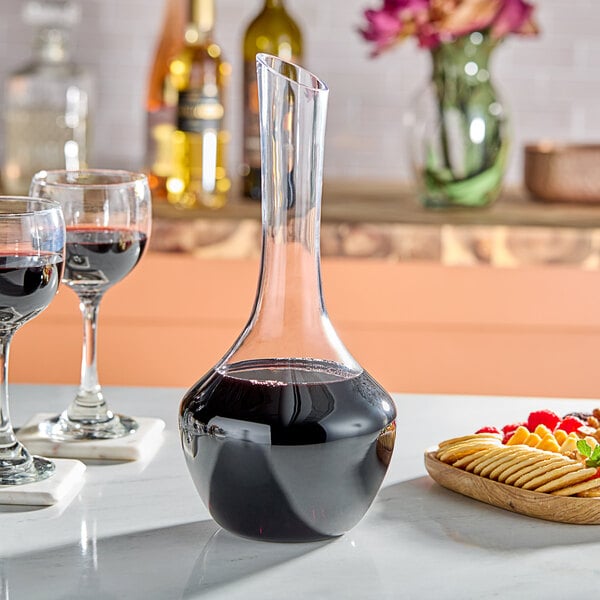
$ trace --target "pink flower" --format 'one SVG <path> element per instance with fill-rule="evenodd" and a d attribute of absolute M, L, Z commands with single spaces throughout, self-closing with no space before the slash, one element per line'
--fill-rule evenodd
<path fill-rule="evenodd" d="M 433 48 L 443 42 L 448 42 L 475 31 L 490 31 L 495 38 L 501 38 L 511 33 L 522 34 L 537 34 L 537 28 L 533 19 L 533 5 L 527 0 L 382 0 L 382 8 L 366 10 L 364 14 L 368 25 L 359 31 L 367 41 L 374 42 L 373 55 L 377 55 L 409 36 L 416 36 L 420 47 Z"/>
<path fill-rule="evenodd" d="M 383 5 L 383 9 L 392 12 L 405 12 L 408 14 L 415 13 L 415 14 L 429 9 L 430 0 L 384 0 Z"/>
<path fill-rule="evenodd" d="M 499 10 L 503 0 L 430 0 L 432 10 L 431 15 L 434 25 L 438 30 L 441 37 L 447 40 L 457 38 L 477 30 L 482 31 L 491 25 Z"/>
<path fill-rule="evenodd" d="M 378 10 L 367 9 L 364 14 L 367 21 L 367 28 L 360 30 L 364 38 L 375 43 L 373 54 L 377 55 L 409 35 L 416 34 L 419 25 L 426 22 L 429 5 L 429 0 L 384 0 L 383 7 Z"/>
<path fill-rule="evenodd" d="M 441 43 L 441 39 L 440 35 L 438 31 L 431 23 L 428 22 L 423 24 L 423 26 L 419 28 L 417 35 L 418 41 L 419 46 L 423 48 L 429 49 L 437 47 Z"/>
<path fill-rule="evenodd" d="M 380 11 L 370 10 L 366 10 L 364 15 L 367 20 L 367 27 L 361 31 L 364 38 L 375 43 L 374 55 L 378 54 L 395 43 L 402 30 L 402 23 L 397 15 L 385 9 Z"/>
<path fill-rule="evenodd" d="M 503 37 L 510 33 L 529 34 L 535 34 L 538 30 L 532 18 L 533 6 L 524 0 L 504 0 L 500 9 L 494 20 L 491 31 L 493 36 L 497 38 Z"/>

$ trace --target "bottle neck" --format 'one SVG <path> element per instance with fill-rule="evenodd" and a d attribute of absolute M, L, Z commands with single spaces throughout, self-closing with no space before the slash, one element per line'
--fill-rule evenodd
<path fill-rule="evenodd" d="M 264 7 L 264 9 L 273 9 L 278 8 L 283 9 L 284 7 L 284 0 L 265 0 Z"/>
<path fill-rule="evenodd" d="M 70 41 L 68 32 L 59 29 L 51 28 L 43 28 L 39 30 L 34 42 L 34 53 L 38 61 L 45 63 L 63 63 L 70 59 Z"/>
<path fill-rule="evenodd" d="M 205 42 L 211 39 L 215 21 L 215 4 L 214 0 L 189 0 L 188 22 L 185 34 L 185 39 L 188 44 L 197 44 Z"/>

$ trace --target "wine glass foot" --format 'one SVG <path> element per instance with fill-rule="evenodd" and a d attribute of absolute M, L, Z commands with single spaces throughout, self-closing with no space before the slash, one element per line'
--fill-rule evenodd
<path fill-rule="evenodd" d="M 39 430 L 42 435 L 57 441 L 76 441 L 117 439 L 129 436 L 137 431 L 139 425 L 135 420 L 127 416 L 115 414 L 112 418 L 106 421 L 76 421 L 71 419 L 65 413 L 39 423 Z"/>
<path fill-rule="evenodd" d="M 19 485 L 32 483 L 44 480 L 53 475 L 55 471 L 55 466 L 53 462 L 45 458 L 36 456 L 30 456 L 31 460 L 24 465 L 12 466 L 5 466 L 0 469 L 0 485 Z"/>

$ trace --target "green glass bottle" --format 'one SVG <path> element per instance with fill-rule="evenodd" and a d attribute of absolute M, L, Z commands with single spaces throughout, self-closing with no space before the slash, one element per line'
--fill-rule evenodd
<path fill-rule="evenodd" d="M 297 23 L 287 11 L 284 5 L 284 0 L 265 0 L 260 13 L 249 24 L 244 34 L 243 45 L 244 72 L 243 77 L 243 160 L 242 171 L 244 196 L 260 202 L 261 196 L 261 170 L 257 83 L 256 72 L 256 54 L 260 52 L 267 53 L 298 64 L 302 64 L 302 33 Z"/>

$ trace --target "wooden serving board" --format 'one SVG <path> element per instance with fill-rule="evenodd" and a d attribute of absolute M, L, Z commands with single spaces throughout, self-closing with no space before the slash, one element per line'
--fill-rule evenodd
<path fill-rule="evenodd" d="M 442 462 L 435 458 L 437 449 L 425 452 L 425 465 L 429 474 L 437 483 L 446 488 L 482 502 L 517 513 L 536 518 L 563 523 L 591 525 L 600 524 L 600 498 L 565 497 L 525 490 L 470 473 Z"/>

